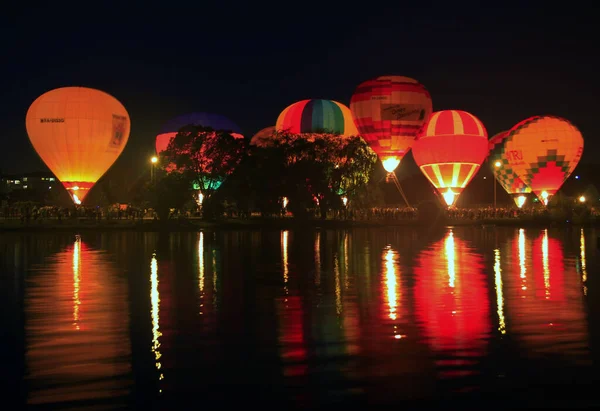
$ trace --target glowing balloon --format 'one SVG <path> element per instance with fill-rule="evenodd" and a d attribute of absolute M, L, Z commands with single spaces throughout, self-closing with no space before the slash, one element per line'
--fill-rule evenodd
<path fill-rule="evenodd" d="M 276 128 L 275 126 L 271 126 L 262 129 L 253 136 L 250 141 L 250 144 L 259 147 L 264 147 L 269 145 L 270 141 L 272 141 L 272 137 L 275 132 Z"/>
<path fill-rule="evenodd" d="M 442 196 L 449 207 L 455 204 L 460 194 L 476 174 L 488 153 L 487 131 L 481 121 L 468 112 L 456 110 L 446 110 L 433 113 L 422 129 L 412 148 L 414 160 L 424 174 Z"/>
<path fill-rule="evenodd" d="M 40 96 L 30 106 L 26 116 L 26 127 L 29 138 L 36 152 L 68 191 L 75 203 L 80 204 L 93 186 L 118 158 L 127 143 L 130 131 L 130 119 L 125 107 L 116 99 L 103 91 L 82 87 L 65 87 L 52 90 Z"/>
<path fill-rule="evenodd" d="M 504 154 L 506 161 L 542 202 L 547 205 L 549 198 L 556 193 L 578 164 L 583 152 L 584 140 L 579 130 L 567 120 L 558 117 L 548 116 L 535 116 L 520 122 L 511 129 L 506 138 Z"/>
<path fill-rule="evenodd" d="M 238 126 L 226 117 L 218 114 L 200 112 L 182 115 L 169 120 L 162 128 L 156 139 L 156 150 L 157 154 L 167 149 L 168 145 L 172 139 L 176 136 L 178 131 L 182 128 L 189 125 L 208 127 L 218 130 L 229 131 L 234 137 L 239 138 L 243 137 L 241 130 Z"/>
<path fill-rule="evenodd" d="M 410 149 L 420 128 L 431 114 L 432 110 L 432 104 L 430 94 L 424 86 L 412 78 L 397 76 L 382 76 L 377 78 L 364 82 L 357 87 L 351 99 L 350 108 L 356 125 L 360 134 L 380 158 L 386 171 L 393 172 Z"/>
<path fill-rule="evenodd" d="M 506 158 L 505 153 L 506 148 L 505 143 L 510 132 L 504 131 L 492 137 L 489 142 L 489 150 L 488 161 L 496 179 L 500 184 L 513 199 L 518 207 L 521 208 L 526 200 L 526 194 L 531 193 L 531 189 L 515 172 Z"/>
<path fill-rule="evenodd" d="M 357 136 L 358 132 L 354 123 L 350 110 L 344 105 L 338 102 L 330 100 L 315 99 L 299 101 L 287 107 L 280 113 L 276 122 L 276 131 L 285 131 L 296 134 L 303 133 L 327 133 L 338 134 L 344 136 Z"/>

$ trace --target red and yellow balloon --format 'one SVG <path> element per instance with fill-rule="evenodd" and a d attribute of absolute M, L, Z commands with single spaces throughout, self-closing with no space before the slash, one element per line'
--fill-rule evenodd
<path fill-rule="evenodd" d="M 102 91 L 83 87 L 65 87 L 49 91 L 37 98 L 30 106 L 26 116 L 26 127 L 29 138 L 34 148 L 43 161 L 68 191 L 75 204 L 80 204 L 93 186 L 118 158 L 125 147 L 130 133 L 130 118 L 124 106 L 112 96 Z"/>
<path fill-rule="evenodd" d="M 555 194 L 570 175 L 580 161 L 583 151 L 584 142 L 583 137 L 579 130 L 567 120 L 552 116 L 536 116 L 527 119 L 514 126 L 509 132 L 506 138 L 504 154 L 506 162 L 510 165 L 518 176 L 527 184 L 542 203 L 546 206 L 551 196 Z"/>
<path fill-rule="evenodd" d="M 385 170 L 390 173 L 396 169 L 402 159 L 410 149 L 420 128 L 432 112 L 432 104 L 430 94 L 424 86 L 412 78 L 399 76 L 381 76 L 364 82 L 357 87 L 351 99 L 350 108 L 359 133 L 379 157 Z"/>
<path fill-rule="evenodd" d="M 446 110 L 433 113 L 421 130 L 412 148 L 414 160 L 423 173 L 438 191 L 448 206 L 454 205 L 461 193 L 476 174 L 488 153 L 487 131 L 481 121 L 476 117 L 468 112 L 456 110 Z"/>

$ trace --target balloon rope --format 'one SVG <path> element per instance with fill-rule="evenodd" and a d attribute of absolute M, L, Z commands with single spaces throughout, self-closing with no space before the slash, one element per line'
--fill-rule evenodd
<path fill-rule="evenodd" d="M 392 180 L 393 180 L 397 188 L 401 194 L 408 208 L 410 205 L 405 195 L 404 191 L 403 191 L 395 173 L 391 171 L 390 175 L 392 176 Z"/>

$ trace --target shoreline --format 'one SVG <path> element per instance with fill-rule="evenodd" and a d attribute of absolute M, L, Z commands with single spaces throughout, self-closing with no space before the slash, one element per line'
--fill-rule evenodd
<path fill-rule="evenodd" d="M 491 227 L 495 226 L 522 227 L 557 227 L 586 226 L 593 227 L 600 226 L 600 221 L 593 220 L 581 221 L 568 221 L 551 218 L 537 218 L 521 219 L 507 218 L 472 220 L 439 219 L 435 221 L 425 220 L 322 220 L 318 219 L 302 220 L 296 220 L 292 218 L 255 218 L 246 220 L 238 219 L 227 219 L 216 221 L 208 221 L 197 219 L 159 221 L 147 220 L 103 220 L 99 221 L 86 219 L 70 220 L 45 220 L 23 223 L 19 220 L 0 220 L 0 232 L 40 232 L 99 231 L 173 232 L 179 232 L 207 230 L 239 230 L 248 229 L 253 230 L 272 229 L 276 230 L 289 229 L 341 229 L 364 228 L 408 227 L 413 228 L 439 226 L 470 226 Z"/>

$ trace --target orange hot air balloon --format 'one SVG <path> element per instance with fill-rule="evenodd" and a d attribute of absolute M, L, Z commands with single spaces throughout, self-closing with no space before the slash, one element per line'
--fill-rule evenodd
<path fill-rule="evenodd" d="M 508 163 L 513 169 L 530 188 L 543 204 L 547 205 L 549 198 L 557 192 L 578 164 L 583 152 L 584 140 L 579 130 L 567 120 L 558 117 L 548 116 L 535 116 L 520 122 L 512 128 L 506 138 L 504 154 Z"/>
<path fill-rule="evenodd" d="M 250 141 L 250 145 L 253 145 L 259 147 L 265 147 L 269 145 L 273 141 L 272 137 L 276 130 L 276 126 L 271 126 L 264 128 L 259 131 L 252 137 Z"/>
<path fill-rule="evenodd" d="M 513 199 L 519 208 L 523 206 L 526 200 L 526 195 L 532 191 L 514 171 L 506 159 L 505 152 L 506 148 L 505 143 L 510 132 L 504 131 L 493 136 L 489 142 L 489 151 L 488 160 L 493 173 L 496 179 L 506 191 Z"/>
<path fill-rule="evenodd" d="M 459 195 L 476 174 L 488 153 L 487 131 L 480 120 L 468 112 L 456 110 L 446 110 L 433 113 L 422 129 L 412 148 L 414 160 L 424 174 L 442 196 L 448 206 L 454 205 Z"/>
<path fill-rule="evenodd" d="M 414 79 L 400 76 L 382 76 L 364 82 L 357 87 L 351 98 L 350 108 L 359 133 L 380 158 L 386 171 L 390 173 L 396 169 L 402 159 L 410 149 L 420 128 L 432 112 L 432 104 L 430 94 L 424 86 Z"/>
<path fill-rule="evenodd" d="M 36 152 L 68 191 L 75 204 L 80 204 L 93 186 L 118 158 L 127 143 L 130 131 L 130 119 L 125 107 L 116 99 L 103 91 L 82 87 L 65 87 L 49 91 L 37 98 L 30 106 L 26 116 L 26 127 L 29 138 Z"/>

